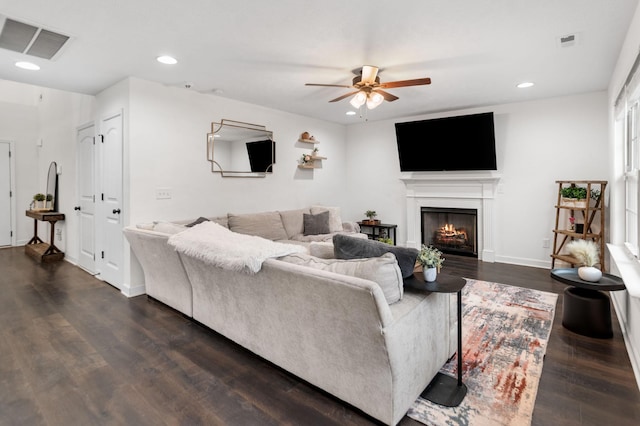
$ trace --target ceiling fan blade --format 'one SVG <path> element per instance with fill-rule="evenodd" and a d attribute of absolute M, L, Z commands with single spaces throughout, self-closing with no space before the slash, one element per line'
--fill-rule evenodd
<path fill-rule="evenodd" d="M 350 88 L 353 86 L 349 85 L 345 85 L 327 84 L 319 84 L 307 83 L 304 85 L 308 86 L 312 86 L 331 87 Z"/>
<path fill-rule="evenodd" d="M 362 67 L 361 76 L 361 83 L 370 85 L 374 83 L 375 83 L 377 74 L 378 72 L 378 68 L 374 66 L 365 65 Z"/>
<path fill-rule="evenodd" d="M 372 91 L 381 94 L 384 98 L 387 101 L 391 102 L 396 100 L 399 99 L 398 97 L 392 94 L 382 90 L 377 89 Z"/>
<path fill-rule="evenodd" d="M 412 86 L 421 85 L 426 85 L 431 84 L 431 78 L 422 78 L 418 79 L 406 80 L 391 82 L 383 83 L 378 86 L 384 88 L 392 88 Z"/>
<path fill-rule="evenodd" d="M 336 102 L 346 98 L 355 94 L 359 92 L 360 91 L 355 91 L 348 93 L 337 98 L 331 100 L 328 102 Z"/>

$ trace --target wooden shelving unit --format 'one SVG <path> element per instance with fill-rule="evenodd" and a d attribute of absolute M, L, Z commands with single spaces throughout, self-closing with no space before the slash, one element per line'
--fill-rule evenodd
<path fill-rule="evenodd" d="M 594 241 L 598 245 L 600 252 L 601 271 L 606 271 L 605 258 L 605 243 L 604 239 L 605 231 L 605 212 L 604 199 L 607 181 L 575 180 L 577 181 L 556 181 L 558 188 L 557 202 L 555 206 L 556 212 L 552 258 L 552 270 L 555 266 L 557 260 L 569 263 L 572 267 L 580 263 L 576 259 L 563 251 L 568 242 L 575 239 L 581 239 Z M 577 186 L 586 188 L 587 194 L 587 201 L 578 207 L 573 203 L 564 202 L 562 196 L 562 189 Z M 577 220 L 582 220 L 584 224 L 582 232 L 576 232 L 568 228 L 569 217 L 573 217 Z M 591 198 L 592 191 L 600 191 L 597 197 Z"/>
<path fill-rule="evenodd" d="M 326 157 L 312 154 L 311 155 L 311 161 L 306 163 L 298 164 L 298 168 L 303 169 L 314 169 L 321 168 L 319 161 L 328 159 Z M 298 141 L 299 142 L 310 144 L 319 144 L 320 142 L 314 139 L 309 139 L 299 138 Z"/>

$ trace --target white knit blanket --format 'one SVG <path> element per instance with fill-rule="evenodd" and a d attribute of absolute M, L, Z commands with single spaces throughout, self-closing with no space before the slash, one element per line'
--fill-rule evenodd
<path fill-rule="evenodd" d="M 259 237 L 236 233 L 212 221 L 207 221 L 194 226 L 186 230 L 173 235 L 169 238 L 168 243 L 177 251 L 183 254 L 203 261 L 209 264 L 225 269 L 253 274 L 257 273 L 266 259 L 278 257 L 300 252 L 306 252 L 305 248 L 297 245 L 280 243 Z"/>

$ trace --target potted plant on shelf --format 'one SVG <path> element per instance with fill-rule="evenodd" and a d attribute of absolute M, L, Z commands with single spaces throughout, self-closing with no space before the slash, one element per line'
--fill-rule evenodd
<path fill-rule="evenodd" d="M 370 225 L 375 225 L 380 223 L 380 221 L 374 219 L 377 215 L 376 211 L 371 210 L 367 210 L 364 215 L 368 218 L 367 220 L 363 220 L 363 224 Z"/>
<path fill-rule="evenodd" d="M 442 252 L 438 249 L 432 246 L 427 246 L 423 244 L 417 258 L 418 263 L 422 266 L 425 281 L 430 282 L 435 281 L 442 265 L 445 259 L 442 255 Z"/>
<path fill-rule="evenodd" d="M 44 194 L 40 193 L 36 193 L 33 198 L 34 202 L 34 210 L 42 210 L 44 207 L 44 202 L 46 198 Z"/>
<path fill-rule="evenodd" d="M 567 246 L 567 249 L 572 256 L 577 259 L 581 266 L 578 269 L 578 275 L 583 281 L 595 282 L 599 281 L 602 276 L 602 272 L 594 266 L 599 263 L 599 251 L 597 246 L 593 241 L 579 239 L 571 241 Z"/>
<path fill-rule="evenodd" d="M 588 200 L 587 199 L 587 188 L 583 187 L 575 186 L 570 186 L 561 189 L 561 205 L 569 207 L 582 208 L 586 208 Z M 589 198 L 593 200 L 597 200 L 600 196 L 600 190 L 591 189 L 590 191 Z"/>

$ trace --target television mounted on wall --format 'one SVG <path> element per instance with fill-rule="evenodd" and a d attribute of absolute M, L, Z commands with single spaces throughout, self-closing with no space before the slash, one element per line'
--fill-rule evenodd
<path fill-rule="evenodd" d="M 406 172 L 433 171 L 468 171 L 497 170 L 493 112 L 485 113 L 417 121 L 395 123 L 397 143 L 401 171 Z"/>

